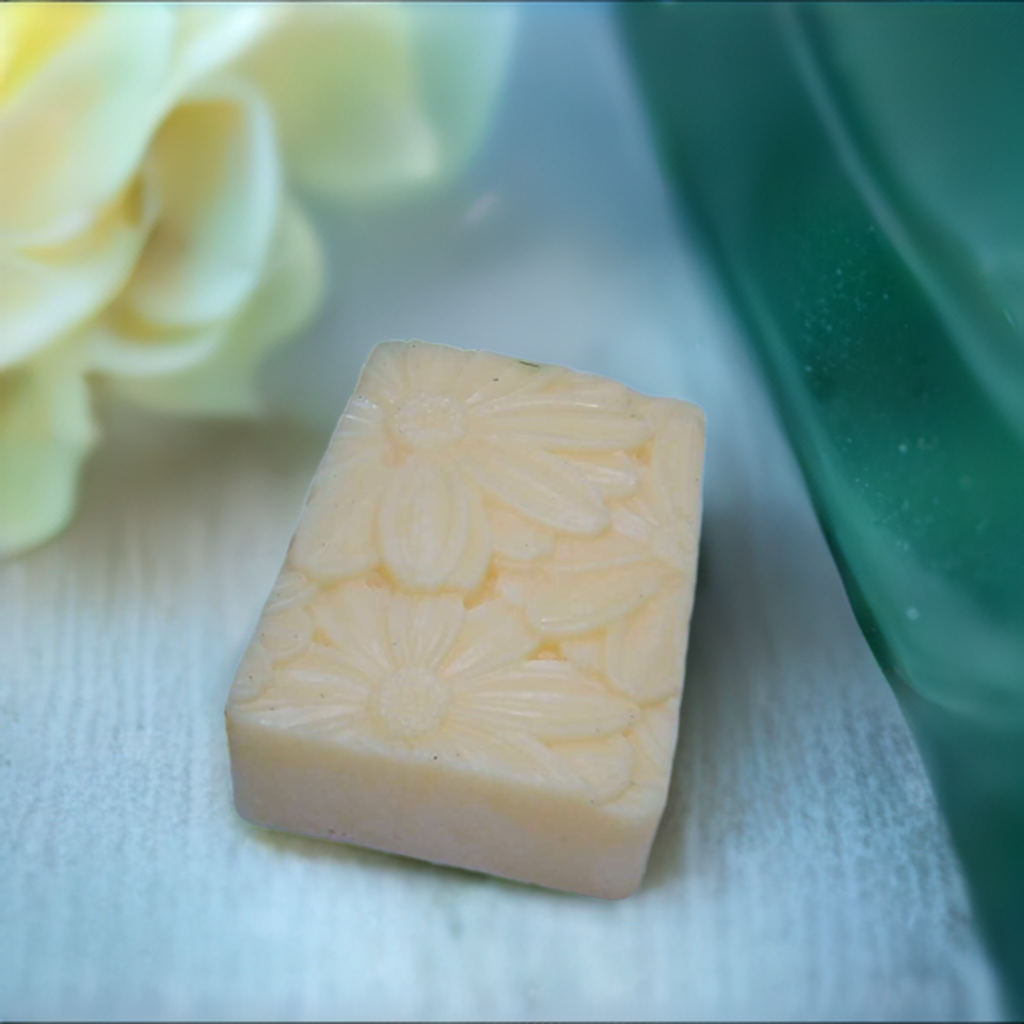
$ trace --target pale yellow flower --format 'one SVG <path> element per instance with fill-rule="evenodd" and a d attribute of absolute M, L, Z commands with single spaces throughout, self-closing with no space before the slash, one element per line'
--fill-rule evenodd
<path fill-rule="evenodd" d="M 179 97 L 203 76 L 234 58 L 254 38 L 267 16 L 248 6 L 219 7 L 208 12 L 189 6 L 25 3 L 0 6 L 0 282 L 0 368 L 13 364 L 84 322 L 115 296 L 132 270 L 153 221 L 157 205 L 137 177 L 154 131 Z"/>
<path fill-rule="evenodd" d="M 412 10 L 396 5 L 214 4 L 39 4 L 0 4 L 0 404 L 33 380 L 34 423 L 63 423 L 63 412 L 45 405 L 75 378 L 83 422 L 89 423 L 87 374 L 132 400 L 183 413 L 250 414 L 260 409 L 256 375 L 261 355 L 308 319 L 319 301 L 325 278 L 319 245 L 285 186 L 290 176 L 336 199 L 376 196 L 445 176 L 465 158 L 482 131 L 507 59 L 511 11 Z M 65 454 L 46 470 L 53 479 L 63 465 L 63 486 L 40 487 L 19 450 L 23 414 L 12 407 L 0 413 L 4 458 L 0 462 L 1 514 L 41 524 L 27 533 L 12 525 L 8 533 L 40 540 L 68 519 L 80 460 L 92 443 L 52 444 Z"/>
<path fill-rule="evenodd" d="M 360 389 L 340 422 L 330 464 L 314 489 L 292 550 L 295 564 L 324 579 L 349 579 L 383 564 L 400 584 L 418 591 L 478 588 L 495 551 L 525 563 L 545 556 L 560 535 L 584 537 L 603 534 L 613 522 L 601 488 L 623 489 L 630 477 L 619 458 L 651 437 L 651 423 L 632 409 L 627 389 L 596 379 L 591 381 L 555 367 L 538 367 L 480 351 L 467 364 L 463 353 L 441 346 L 416 343 L 378 345 L 362 375 Z M 596 454 L 609 456 L 605 462 L 591 461 Z"/>
<path fill-rule="evenodd" d="M 260 87 L 272 106 L 289 167 L 301 183 L 323 195 L 344 200 L 379 198 L 421 182 L 437 182 L 460 166 L 475 147 L 486 126 L 509 59 L 516 13 L 506 4 L 354 3 L 280 4 L 285 14 L 241 62 L 240 71 Z"/>
<path fill-rule="evenodd" d="M 251 86 L 223 79 L 182 100 L 165 119 L 152 141 L 141 177 L 159 207 L 144 248 L 122 290 L 101 317 L 84 329 L 91 368 L 104 374 L 110 387 L 143 402 L 150 396 L 162 408 L 210 413 L 256 411 L 252 401 L 237 404 L 239 388 L 254 395 L 251 376 L 266 346 L 302 322 L 317 304 L 323 277 L 319 248 L 298 207 L 286 199 L 272 123 L 265 105 Z M 238 383 L 222 394 L 206 387 L 204 402 L 191 395 L 189 384 L 203 385 L 202 373 L 219 364 L 231 363 L 236 355 L 245 360 L 237 369 Z M 270 320 L 258 321 L 245 312 L 268 281 L 275 280 L 278 301 L 284 304 Z M 296 285 L 294 294 L 281 283 Z"/>
<path fill-rule="evenodd" d="M 170 412 L 212 416 L 257 414 L 264 408 L 258 376 L 262 360 L 271 347 L 303 325 L 319 304 L 326 282 L 321 247 L 307 219 L 293 202 L 284 205 L 256 285 L 241 310 L 221 323 L 174 339 L 96 332 L 101 347 L 93 352 L 94 362 L 102 359 L 117 370 L 105 382 L 110 389 L 137 403 Z M 173 359 L 180 354 L 174 373 L 152 369 L 162 358 Z"/>
<path fill-rule="evenodd" d="M 82 371 L 81 353 L 58 345 L 0 375 L 0 557 L 35 545 L 65 526 L 74 509 L 78 475 L 81 462 L 96 440 L 89 409 L 89 393 Z"/>

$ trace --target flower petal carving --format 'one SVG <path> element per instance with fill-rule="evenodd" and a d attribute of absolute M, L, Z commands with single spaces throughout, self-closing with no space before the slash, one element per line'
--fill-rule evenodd
<path fill-rule="evenodd" d="M 540 786 L 612 813 L 647 817 L 661 812 L 674 745 L 696 562 L 703 419 L 679 403 L 644 399 L 618 384 L 486 353 L 468 353 L 417 343 L 388 343 L 375 349 L 316 476 L 299 529 L 237 685 L 261 722 L 393 757 Z"/>
<path fill-rule="evenodd" d="M 650 435 L 650 426 L 642 416 L 610 412 L 606 409 L 558 395 L 529 395 L 512 407 L 492 412 L 479 421 L 482 435 L 557 452 L 619 452 L 639 447 Z"/>
<path fill-rule="evenodd" d="M 632 780 L 634 749 L 631 743 L 623 736 L 614 736 L 603 740 L 562 743 L 553 748 L 561 757 L 566 759 L 580 776 L 595 802 L 602 804 L 612 801 L 624 793 Z"/>
<path fill-rule="evenodd" d="M 291 560 L 296 567 L 323 581 L 351 579 L 374 568 L 379 559 L 375 537 L 377 507 L 388 478 L 381 467 L 368 458 L 348 460 L 343 469 L 327 469 L 322 480 L 315 484 L 292 544 Z"/>
<path fill-rule="evenodd" d="M 602 685 L 583 676 L 567 663 L 556 661 L 531 661 L 517 667 L 505 669 L 461 683 L 457 689 L 452 715 L 507 732 L 522 731 L 541 739 L 582 739 L 619 734 L 632 723 L 637 709 L 630 703 L 610 696 Z"/>
<path fill-rule="evenodd" d="M 648 704 L 663 700 L 678 692 L 683 675 L 689 614 L 685 588 L 678 584 L 665 587 L 648 602 L 611 624 L 607 631 L 606 652 L 608 678 L 618 691 L 641 704 Z"/>
<path fill-rule="evenodd" d="M 636 490 L 639 480 L 639 467 L 633 458 L 623 452 L 613 452 L 592 456 L 577 454 L 567 460 L 581 471 L 585 477 L 605 499 L 621 499 L 629 497 Z"/>
<path fill-rule="evenodd" d="M 466 466 L 484 492 L 493 498 L 508 505 L 529 519 L 569 534 L 594 535 L 605 529 L 610 521 L 609 513 L 598 492 L 577 468 L 541 449 L 496 442 L 486 446 L 472 446 L 465 453 Z"/>
<path fill-rule="evenodd" d="M 265 689 L 273 683 L 274 679 L 273 667 L 267 654 L 258 640 L 254 640 L 247 649 L 237 670 L 232 689 L 233 699 L 240 703 L 246 703 L 258 699 Z"/>
<path fill-rule="evenodd" d="M 617 567 L 613 570 L 604 569 L 567 573 L 550 571 L 532 587 L 528 595 L 526 608 L 529 621 L 542 633 L 558 636 L 577 636 L 610 625 L 641 606 L 658 592 L 666 578 L 663 567 L 651 560 Z"/>
<path fill-rule="evenodd" d="M 462 600 L 453 595 L 418 598 L 398 593 L 388 604 L 388 631 L 393 659 L 399 667 L 413 666 L 435 671 L 451 648 L 461 629 L 465 615 Z"/>
<path fill-rule="evenodd" d="M 303 653 L 312 641 L 313 625 L 304 608 L 296 605 L 275 611 L 265 613 L 260 623 L 258 634 L 263 647 L 274 664 L 286 661 Z"/>
<path fill-rule="evenodd" d="M 444 674 L 456 678 L 471 679 L 520 664 L 534 652 L 540 643 L 540 638 L 528 626 L 519 612 L 503 600 L 497 599 L 478 606 L 467 613 L 460 633 L 449 652 Z"/>
<path fill-rule="evenodd" d="M 464 486 L 464 492 L 468 505 L 468 526 L 465 546 L 458 562 L 446 580 L 446 586 L 459 591 L 469 593 L 476 591 L 482 583 L 490 566 L 493 550 L 493 524 L 489 519 L 483 500 L 477 489 L 472 486 Z"/>
<path fill-rule="evenodd" d="M 348 583 L 318 595 L 312 606 L 312 612 L 315 623 L 329 639 L 333 648 L 358 672 L 368 679 L 378 678 L 393 666 L 387 630 L 388 593 L 381 588 L 371 587 L 361 580 Z"/>
<path fill-rule="evenodd" d="M 493 537 L 494 549 L 497 554 L 514 561 L 532 563 L 544 558 L 554 550 L 556 535 L 554 530 L 527 519 L 509 507 L 498 505 L 490 511 L 489 518 Z"/>
<path fill-rule="evenodd" d="M 381 552 L 384 562 L 400 584 L 419 591 L 438 590 L 457 567 L 467 544 L 470 521 L 470 504 L 463 481 L 456 473 L 425 461 L 412 460 L 392 475 L 383 496 L 378 523 Z"/>

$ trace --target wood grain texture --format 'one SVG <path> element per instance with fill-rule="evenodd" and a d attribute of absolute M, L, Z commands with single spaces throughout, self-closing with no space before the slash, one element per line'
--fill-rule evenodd
<path fill-rule="evenodd" d="M 958 867 L 911 737 L 856 625 L 793 463 L 739 342 L 697 257 L 678 245 L 607 32 L 588 5 L 539 8 L 522 42 L 530 77 L 507 108 L 498 146 L 478 166 L 464 196 L 402 221 L 350 219 L 332 240 L 338 276 L 323 329 L 280 372 L 306 406 L 339 411 L 372 341 L 414 334 L 467 348 L 485 343 L 520 357 L 558 361 L 700 403 L 708 414 L 704 534 L 675 778 L 645 884 L 635 897 L 614 905 L 252 828 L 233 815 L 222 709 L 233 669 L 278 569 L 325 439 L 279 429 L 109 425 L 112 440 L 90 468 L 81 512 L 70 531 L 42 550 L 0 567 L 0 1018 L 303 1018 L 380 1019 L 987 1018 L 999 1013 L 993 979 L 975 932 Z M 497 194 L 494 218 L 470 232 L 451 227 L 478 195 Z M 545 151 L 542 182 L 508 155 Z M 580 190 L 580 160 L 601 151 Z"/>

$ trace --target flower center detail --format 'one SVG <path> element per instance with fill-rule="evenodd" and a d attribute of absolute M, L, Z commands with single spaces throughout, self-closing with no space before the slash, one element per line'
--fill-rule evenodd
<path fill-rule="evenodd" d="M 672 568 L 683 570 L 689 565 L 693 546 L 692 536 L 683 524 L 674 524 L 658 528 L 651 538 L 651 547 L 656 556 Z"/>
<path fill-rule="evenodd" d="M 461 403 L 442 395 L 422 394 L 408 400 L 392 416 L 389 421 L 390 431 L 397 441 L 413 449 L 432 449 L 455 443 L 464 436 L 466 427 L 465 416 Z"/>
<path fill-rule="evenodd" d="M 451 699 L 449 687 L 443 680 L 431 672 L 418 668 L 404 668 L 387 677 L 384 681 L 378 694 L 378 708 L 382 721 L 394 735 L 409 738 L 432 731 L 442 723 Z"/>

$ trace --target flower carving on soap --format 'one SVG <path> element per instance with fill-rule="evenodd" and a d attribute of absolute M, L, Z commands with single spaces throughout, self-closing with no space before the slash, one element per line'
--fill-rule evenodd
<path fill-rule="evenodd" d="M 543 634 L 563 638 L 562 648 L 573 663 L 587 670 L 600 665 L 615 689 L 641 704 L 666 699 L 675 691 L 683 671 L 699 523 L 691 492 L 701 470 L 703 437 L 698 419 L 675 403 L 653 400 L 646 407 L 657 428 L 649 465 L 642 468 L 638 490 L 612 510 L 612 528 L 596 538 L 558 540 L 551 557 L 520 592 L 520 600 L 531 623 Z"/>
<path fill-rule="evenodd" d="M 631 782 L 635 748 L 624 736 L 641 720 L 641 709 L 563 659 L 537 656 L 544 639 L 529 627 L 521 613 L 499 597 L 467 610 L 458 595 L 410 595 L 359 580 L 320 593 L 308 611 L 318 636 L 298 657 L 286 659 L 253 695 L 252 711 L 264 723 L 322 734 L 340 742 L 356 743 L 475 770 L 535 779 L 579 791 L 592 791 L 605 801 L 621 794 Z M 247 685 L 268 659 L 260 648 L 243 664 Z"/>
<path fill-rule="evenodd" d="M 370 358 L 316 477 L 292 546 L 235 682 L 239 699 L 263 724 L 405 757 L 558 788 L 623 814 L 648 813 L 664 799 L 675 738 L 695 569 L 704 429 L 700 411 L 682 402 L 644 397 L 614 382 L 486 353 L 472 353 L 420 343 L 381 345 Z"/>
<path fill-rule="evenodd" d="M 495 553 L 529 562 L 547 556 L 559 537 L 595 537 L 606 531 L 613 520 L 605 495 L 629 493 L 635 481 L 626 454 L 643 446 L 653 434 L 650 422 L 634 408 L 627 388 L 553 367 L 543 367 L 484 352 L 470 353 L 422 343 L 388 343 L 375 349 L 333 440 L 293 544 L 292 561 L 299 568 L 326 581 L 353 579 L 381 565 L 398 585 L 416 592 L 473 591 L 482 585 Z"/>

